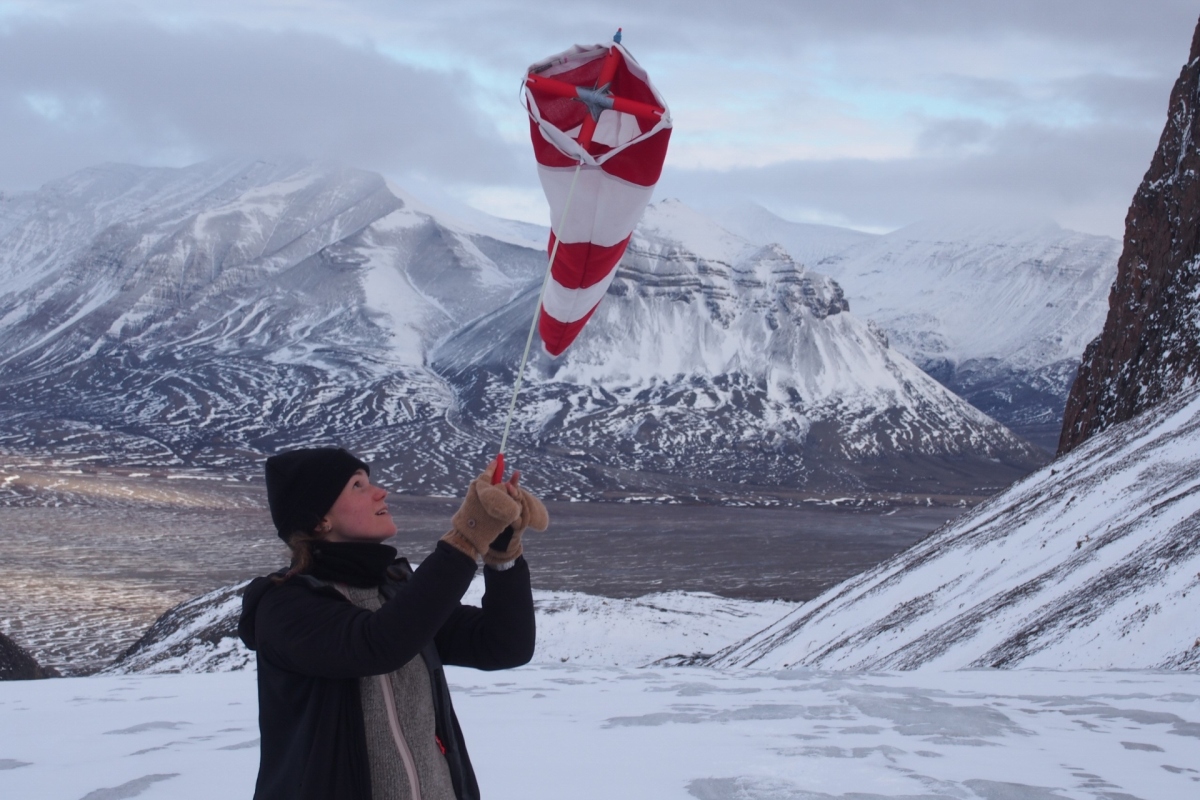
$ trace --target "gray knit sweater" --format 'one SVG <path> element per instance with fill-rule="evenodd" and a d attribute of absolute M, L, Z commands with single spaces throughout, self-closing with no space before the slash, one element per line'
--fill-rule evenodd
<path fill-rule="evenodd" d="M 395 710 L 404 739 L 416 768 L 421 800 L 456 800 L 450 772 L 436 738 L 433 697 L 427 668 L 419 654 L 388 676 L 395 701 Z M 413 800 L 408 771 L 390 727 L 385 693 L 377 675 L 359 680 L 370 770 L 373 800 Z M 374 611 L 380 608 L 384 600 L 376 587 L 363 588 L 341 585 L 339 589 L 357 606 Z"/>

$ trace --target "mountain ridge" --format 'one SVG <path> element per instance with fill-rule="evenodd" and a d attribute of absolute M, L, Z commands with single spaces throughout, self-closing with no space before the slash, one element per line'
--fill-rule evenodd
<path fill-rule="evenodd" d="M 950 389 L 1047 452 L 1056 450 L 1067 394 L 1085 346 L 1102 324 L 1109 285 L 1120 250 L 1114 239 L 1066 230 L 1050 221 L 963 218 L 919 222 L 885 234 L 860 234 L 859 240 L 807 264 L 839 281 L 855 315 L 873 321 L 885 331 L 893 346 Z M 788 249 L 794 255 L 810 247 L 790 223 L 759 209 L 755 242 L 793 239 Z M 822 232 L 812 244 L 820 246 L 827 237 Z"/>
<path fill-rule="evenodd" d="M 0 296 L 0 448 L 72 458 L 122 458 L 132 463 L 256 471 L 263 454 L 285 446 L 338 442 L 376 461 L 391 481 L 412 491 L 453 493 L 494 445 L 546 258 L 536 228 L 497 221 L 481 233 L 462 220 L 441 218 L 374 174 L 319 162 L 213 162 L 175 171 L 106 165 L 63 180 L 18 201 L 26 211 L 1 240 L 0 275 L 10 278 Z M 513 452 L 534 460 L 526 474 L 560 488 L 563 498 L 618 498 L 628 494 L 712 498 L 738 492 L 985 493 L 1035 467 L 1042 457 L 941 387 L 888 347 L 884 337 L 850 313 L 837 282 L 803 267 L 780 248 L 756 246 L 673 200 L 649 208 L 611 292 L 576 345 L 557 363 L 537 355 L 520 407 Z"/>

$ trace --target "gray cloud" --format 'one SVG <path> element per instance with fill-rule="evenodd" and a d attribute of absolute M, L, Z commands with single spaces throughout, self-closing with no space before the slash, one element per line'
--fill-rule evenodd
<path fill-rule="evenodd" d="M 501 143 L 496 127 L 522 123 L 514 99 L 496 90 L 531 61 L 574 43 L 604 39 L 618 23 L 667 96 L 686 100 L 691 118 L 717 119 L 743 99 L 727 93 L 766 88 L 788 102 L 818 98 L 800 111 L 773 105 L 769 133 L 809 124 L 815 141 L 837 141 L 837 123 L 879 142 L 915 143 L 912 157 L 883 160 L 838 158 L 723 170 L 668 168 L 660 191 L 698 204 L 715 196 L 758 200 L 779 211 L 818 212 L 860 226 L 890 227 L 966 208 L 1044 213 L 1072 226 L 1119 235 L 1125 209 L 1153 151 L 1165 114 L 1167 93 L 1187 53 L 1198 10 L 1185 0 L 1128 0 L 969 2 L 962 0 L 739 0 L 610 0 L 603 5 L 575 0 L 540 7 L 513 0 L 443 0 L 435 4 L 380 3 L 373 0 L 305 0 L 296 4 L 251 0 L 79 2 L 10 0 L 0 20 L 0 188 L 28 187 L 106 159 L 172 165 L 224 154 L 321 156 L 438 186 L 536 188 L 526 144 Z M 709 130 L 704 141 L 756 142 L 757 130 Z M 820 92 L 831 92 L 840 117 L 822 134 Z M 895 97 L 921 99 L 908 111 L 887 110 Z M 729 84 L 720 83 L 723 57 L 735 68 Z M 680 128 L 675 141 L 683 148 L 688 132 Z M 846 85 L 860 94 L 837 95 Z"/>
<path fill-rule="evenodd" d="M 588 41 L 603 38 L 618 25 L 624 26 L 628 41 L 636 52 L 709 54 L 735 56 L 792 55 L 805 46 L 835 47 L 847 42 L 930 43 L 940 40 L 993 43 L 1005 37 L 1047 41 L 1065 47 L 1112 47 L 1116 60 L 1153 64 L 1176 63 L 1178 51 L 1185 50 L 1200 11 L 1190 0 L 1080 0 L 1071 3 L 1060 0 L 856 0 L 740 0 L 734 4 L 725 0 L 609 0 L 601 5 L 585 0 L 564 0 L 553 5 L 472 0 L 445 0 L 419 7 L 396 6 L 407 27 L 421 30 L 421 35 L 506 61 L 515 53 L 518 62 L 526 62 L 529 50 L 568 41 Z M 370 0 L 350 4 L 383 20 L 390 16 Z"/>
<path fill-rule="evenodd" d="M 1083 132 L 1026 124 L 989 128 L 973 120 L 948 122 L 937 134 L 944 146 L 915 158 L 884 160 L 848 159 L 791 162 L 759 168 L 722 171 L 668 169 L 660 186 L 659 196 L 678 196 L 696 205 L 719 206 L 735 202 L 758 201 L 782 214 L 798 216 L 805 210 L 818 210 L 862 227 L 894 228 L 920 219 L 952 216 L 1017 215 L 1055 218 L 1068 227 L 1120 237 L 1126 208 L 1153 155 L 1158 134 L 1134 128 L 1105 125 L 1094 126 Z"/>
<path fill-rule="evenodd" d="M 1166 110 L 1175 69 L 1162 75 L 1135 77 L 1096 72 L 1086 73 L 1063 78 L 1048 78 L 1039 82 L 1008 80 L 960 75 L 943 75 L 939 81 L 943 95 L 965 103 L 975 103 L 1001 109 L 1010 114 L 1029 117 L 1035 115 L 1049 116 L 1056 122 L 1074 117 L 1075 124 L 1106 122 L 1159 127 Z M 1173 66 L 1181 65 L 1187 52 L 1181 51 Z"/>
<path fill-rule="evenodd" d="M 1159 130 L 1167 112 L 1171 82 L 1147 77 L 1130 77 L 1106 75 L 1084 75 L 1076 78 L 1060 81 L 1055 84 L 1060 101 L 1073 98 L 1092 111 L 1099 119 L 1137 124 L 1141 123 Z M 1181 66 L 1187 54 L 1182 50 L 1176 60 Z"/>
<path fill-rule="evenodd" d="M 989 0 L 744 0 L 608 0 L 600 5 L 590 0 L 561 0 L 553 4 L 531 4 L 523 0 L 441 0 L 437 3 L 381 3 L 376 0 L 307 0 L 290 4 L 258 0 L 208 0 L 201 5 L 189 0 L 10 0 L 10 6 L 59 15 L 103 13 L 104 9 L 168 20 L 219 20 L 272 30 L 288 27 L 385 40 L 406 39 L 458 52 L 461 56 L 510 66 L 526 64 L 547 48 L 561 49 L 565 42 L 605 39 L 618 26 L 624 26 L 634 50 L 667 54 L 761 55 L 772 51 L 789 56 L 810 43 L 832 48 L 847 42 L 927 43 L 948 40 L 992 43 L 1004 37 L 1042 40 L 1068 47 L 1110 47 L 1116 60 L 1174 64 L 1190 39 L 1199 11 L 1191 0 L 1010 0 L 1000 3 Z"/>
<path fill-rule="evenodd" d="M 513 178 L 518 167 L 513 149 L 497 141 L 491 123 L 473 106 L 474 85 L 461 73 L 414 69 L 372 51 L 311 33 L 255 31 L 225 26 L 181 30 L 128 22 L 99 23 L 92 19 L 86 24 L 39 21 L 11 22 L 0 30 L 0 153 L 0 186 L 22 187 L 101 161 L 120 160 L 138 163 L 182 163 L 223 154 L 330 156 L 356 165 L 389 172 L 422 171 L 453 181 L 502 182 Z"/>

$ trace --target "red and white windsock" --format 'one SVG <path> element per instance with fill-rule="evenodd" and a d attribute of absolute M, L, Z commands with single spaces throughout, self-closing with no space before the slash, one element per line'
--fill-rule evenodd
<path fill-rule="evenodd" d="M 538 326 L 546 351 L 559 356 L 580 332 L 606 293 L 635 227 L 648 204 L 662 170 L 672 126 L 668 108 L 644 70 L 618 41 L 608 44 L 575 47 L 531 66 L 526 75 L 524 97 L 530 120 L 532 140 L 540 178 L 550 206 L 552 228 L 547 251 L 553 254 L 550 277 L 544 293 Z"/>

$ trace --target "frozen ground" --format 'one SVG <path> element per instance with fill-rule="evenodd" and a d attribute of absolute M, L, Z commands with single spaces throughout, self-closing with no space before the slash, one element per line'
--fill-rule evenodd
<path fill-rule="evenodd" d="M 1000 671 L 869 673 L 600 667 L 542 663 L 498 674 L 451 669 L 457 705 L 484 791 L 489 799 L 632 798 L 724 800 L 1179 800 L 1200 796 L 1200 675 L 1184 673 Z M 0 797 L 22 800 L 152 800 L 250 796 L 258 757 L 254 672 L 208 674 L 94 677 L 0 684 Z"/>

